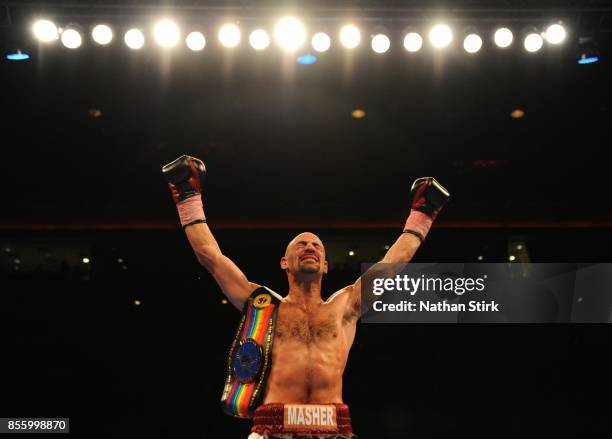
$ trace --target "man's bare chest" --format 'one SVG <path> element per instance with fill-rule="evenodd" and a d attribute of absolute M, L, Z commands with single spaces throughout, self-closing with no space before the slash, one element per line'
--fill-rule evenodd
<path fill-rule="evenodd" d="M 343 331 L 342 319 L 335 310 L 331 309 L 327 310 L 319 310 L 315 312 L 308 312 L 288 306 L 282 306 L 279 311 L 275 331 L 275 337 L 280 341 L 294 341 L 306 344 L 327 340 L 330 341 L 338 338 L 342 335 Z"/>

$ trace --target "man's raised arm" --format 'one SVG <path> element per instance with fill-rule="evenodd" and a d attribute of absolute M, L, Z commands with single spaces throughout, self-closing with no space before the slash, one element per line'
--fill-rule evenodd
<path fill-rule="evenodd" d="M 238 267 L 222 253 L 206 222 L 201 195 L 201 187 L 205 171 L 205 167 L 202 161 L 196 158 L 183 155 L 162 168 L 162 172 L 169 186 L 179 214 L 181 224 L 186 233 L 189 242 L 198 260 L 213 276 L 225 295 L 232 304 L 240 310 L 249 296 L 259 285 L 250 282 Z"/>
<path fill-rule="evenodd" d="M 368 276 L 376 272 L 376 277 L 391 277 L 396 276 L 397 266 L 393 267 L 384 264 L 402 264 L 410 261 L 426 237 L 434 220 L 450 197 L 449 192 L 432 177 L 421 177 L 414 182 L 411 189 L 411 211 L 402 233 L 389 249 L 381 261 L 368 270 Z M 362 298 L 361 291 L 361 276 L 353 285 L 347 288 L 352 296 L 349 305 L 354 309 L 359 306 L 362 314 L 369 308 L 374 300 L 379 300 L 378 296 L 371 294 L 363 298 L 365 303 L 361 303 Z"/>

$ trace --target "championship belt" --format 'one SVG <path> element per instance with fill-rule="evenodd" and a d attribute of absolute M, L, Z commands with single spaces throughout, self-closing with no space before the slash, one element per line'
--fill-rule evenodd
<path fill-rule="evenodd" d="M 227 376 L 221 400 L 222 409 L 227 414 L 235 417 L 246 418 L 251 418 L 262 399 L 266 381 L 271 367 L 271 357 L 275 323 L 278 310 L 282 297 L 265 287 L 260 287 L 253 292 L 244 305 L 243 315 L 238 328 L 228 356 Z"/>

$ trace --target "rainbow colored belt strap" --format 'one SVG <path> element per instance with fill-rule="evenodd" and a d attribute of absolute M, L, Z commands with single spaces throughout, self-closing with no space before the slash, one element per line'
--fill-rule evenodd
<path fill-rule="evenodd" d="M 228 356 L 227 376 L 221 400 L 222 409 L 227 414 L 235 417 L 246 418 L 252 418 L 255 410 L 261 402 L 265 388 L 265 383 L 271 367 L 271 357 L 275 323 L 278 310 L 282 297 L 265 287 L 260 287 L 253 292 L 245 304 L 242 318 Z"/>

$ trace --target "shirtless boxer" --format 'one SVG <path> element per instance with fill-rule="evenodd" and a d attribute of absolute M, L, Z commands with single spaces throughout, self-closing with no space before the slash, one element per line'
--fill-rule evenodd
<path fill-rule="evenodd" d="M 266 384 L 263 402 L 255 411 L 252 433 L 249 439 L 262 438 L 353 438 L 348 409 L 342 398 L 342 378 L 349 352 L 354 340 L 357 320 L 368 304 L 361 304 L 360 279 L 335 293 L 326 301 L 321 298 L 322 278 L 328 270 L 324 245 L 314 233 L 303 232 L 289 242 L 285 254 L 280 260 L 280 268 L 286 272 L 289 286 L 287 295 L 280 300 L 274 333 L 274 343 L 272 349 L 272 364 Z M 201 182 L 205 171 L 204 164 L 197 158 L 182 156 L 164 167 L 164 172 L 179 212 L 181 223 L 198 260 L 212 275 L 229 301 L 240 311 L 253 292 L 262 286 L 248 280 L 241 270 L 222 252 L 206 223 L 201 197 Z M 448 192 L 431 177 L 416 179 L 411 190 L 412 208 L 403 232 L 389 249 L 381 262 L 388 263 L 405 263 L 410 261 L 427 234 L 433 221 L 449 197 Z M 287 422 L 287 407 L 291 407 L 294 417 L 307 416 L 322 424 L 321 429 L 302 432 L 283 430 L 283 422 Z"/>

